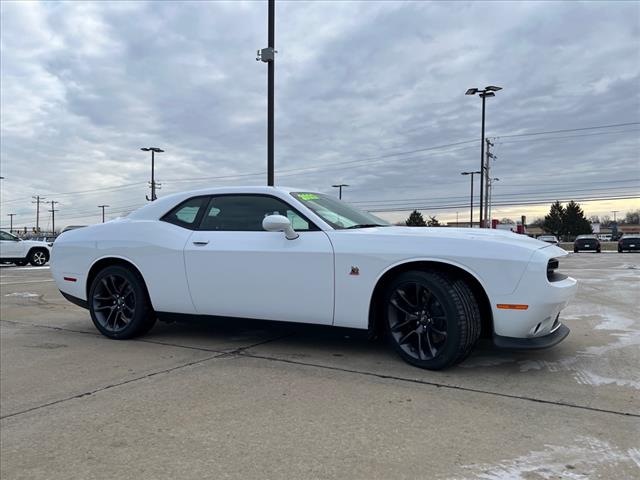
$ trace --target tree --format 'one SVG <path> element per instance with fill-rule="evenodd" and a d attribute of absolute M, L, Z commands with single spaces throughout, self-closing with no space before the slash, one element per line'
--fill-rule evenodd
<path fill-rule="evenodd" d="M 441 226 L 440 222 L 437 220 L 436 216 L 429 216 L 429 220 L 427 222 L 427 226 L 432 227 L 437 227 Z"/>
<path fill-rule="evenodd" d="M 572 200 L 567 205 L 564 212 L 564 233 L 570 236 L 576 236 L 582 234 L 588 234 L 592 233 L 592 229 L 591 225 L 585 216 L 583 211 L 579 204 Z"/>
<path fill-rule="evenodd" d="M 543 222 L 542 226 L 543 230 L 556 236 L 562 236 L 565 232 L 564 224 L 565 210 L 561 203 L 557 201 L 551 205 L 549 214 L 545 216 Z"/>
<path fill-rule="evenodd" d="M 414 210 L 405 222 L 407 226 L 425 226 L 427 225 L 421 213 L 416 210 Z"/>
<path fill-rule="evenodd" d="M 601 226 L 608 227 L 609 227 L 612 222 L 610 216 L 606 215 L 605 215 L 601 217 Z"/>
<path fill-rule="evenodd" d="M 620 223 L 631 224 L 639 224 L 640 222 L 640 209 L 638 209 L 631 211 L 627 212 L 624 219 L 625 220 Z"/>
<path fill-rule="evenodd" d="M 593 215 L 588 218 L 590 219 L 588 219 L 591 224 L 597 224 L 601 223 L 599 216 L 595 215 Z"/>
<path fill-rule="evenodd" d="M 500 221 L 501 224 L 514 224 L 516 223 L 513 219 L 507 218 L 502 218 Z"/>
<path fill-rule="evenodd" d="M 544 223 L 544 218 L 540 217 L 538 217 L 529 224 L 531 226 L 542 228 Z"/>

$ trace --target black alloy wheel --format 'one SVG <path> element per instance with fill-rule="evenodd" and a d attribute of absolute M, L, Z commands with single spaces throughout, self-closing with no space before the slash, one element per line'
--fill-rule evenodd
<path fill-rule="evenodd" d="M 105 268 L 94 279 L 91 286 L 89 299 L 91 316 L 95 326 L 105 336 L 115 339 L 126 339 L 146 333 L 155 324 L 155 316 L 150 306 L 150 302 L 142 279 L 139 274 L 126 267 L 117 265 Z"/>
<path fill-rule="evenodd" d="M 441 369 L 462 361 L 470 352 L 479 337 L 481 320 L 478 307 L 472 292 L 463 281 L 438 272 L 411 271 L 401 274 L 388 286 L 386 294 L 386 325 L 389 338 L 393 346 L 403 359 L 409 363 L 426 369 Z"/>

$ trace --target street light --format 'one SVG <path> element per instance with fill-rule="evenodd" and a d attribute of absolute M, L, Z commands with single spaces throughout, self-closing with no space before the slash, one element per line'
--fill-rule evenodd
<path fill-rule="evenodd" d="M 474 176 L 475 174 L 479 174 L 482 172 L 478 171 L 474 171 L 470 172 L 466 171 L 467 172 L 461 172 L 461 175 L 471 175 L 471 184 L 470 205 L 470 222 L 469 227 L 473 229 L 473 196 Z"/>
<path fill-rule="evenodd" d="M 336 184 L 332 185 L 332 187 L 337 188 L 339 188 L 339 199 L 343 198 L 342 197 L 342 189 L 343 187 L 347 187 L 350 185 L 346 184 L 342 183 L 343 184 Z"/>
<path fill-rule="evenodd" d="M 495 93 L 503 88 L 501 87 L 491 85 L 482 90 L 477 88 L 471 88 L 466 91 L 465 95 L 474 95 L 477 93 L 482 99 L 482 116 L 481 139 L 481 171 L 482 173 L 480 179 L 480 228 L 484 228 L 484 222 L 482 217 L 483 213 L 483 195 L 484 179 L 485 165 L 484 154 L 485 132 L 485 98 L 495 96 Z"/>
<path fill-rule="evenodd" d="M 110 207 L 110 205 L 100 205 L 97 207 L 102 209 L 102 223 L 105 223 L 105 208 Z"/>
<path fill-rule="evenodd" d="M 143 151 L 151 151 L 152 155 L 152 159 L 151 182 L 151 199 L 147 195 L 147 200 L 152 201 L 156 201 L 157 197 L 155 193 L 156 187 L 154 175 L 155 166 L 155 161 L 154 157 L 155 153 L 161 153 L 165 151 L 157 147 L 144 147 L 140 149 Z"/>

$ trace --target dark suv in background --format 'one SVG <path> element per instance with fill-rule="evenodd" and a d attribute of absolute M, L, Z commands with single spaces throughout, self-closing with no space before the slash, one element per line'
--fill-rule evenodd
<path fill-rule="evenodd" d="M 601 253 L 601 244 L 596 235 L 588 234 L 590 235 L 579 235 L 574 242 L 574 253 L 578 253 L 580 251 L 594 251 L 597 253 Z"/>

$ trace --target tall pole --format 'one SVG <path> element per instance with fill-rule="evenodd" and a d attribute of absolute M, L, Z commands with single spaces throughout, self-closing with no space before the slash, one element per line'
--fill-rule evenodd
<path fill-rule="evenodd" d="M 491 186 L 490 179 L 490 160 L 496 157 L 491 153 L 490 148 L 494 145 L 487 137 L 486 142 L 486 151 L 485 164 L 484 179 L 485 183 L 484 196 L 484 217 L 487 228 L 491 228 L 490 224 L 491 220 L 489 216 L 489 190 Z"/>
<path fill-rule="evenodd" d="M 155 201 L 156 200 L 155 187 L 155 179 L 154 175 L 155 169 L 155 160 L 154 158 L 155 154 L 155 150 L 151 150 L 152 155 L 152 159 L 151 180 L 151 201 Z"/>
<path fill-rule="evenodd" d="M 13 217 L 17 214 L 13 213 L 9 213 L 8 216 L 10 216 L 10 233 L 12 233 L 13 227 Z"/>
<path fill-rule="evenodd" d="M 275 63 L 274 58 L 268 62 L 268 114 L 267 129 L 268 131 L 267 185 L 274 186 L 274 87 Z M 275 0 L 269 0 L 268 5 L 268 47 L 271 51 L 275 51 Z"/>
<path fill-rule="evenodd" d="M 97 207 L 102 209 L 102 223 L 105 223 L 105 208 L 111 206 L 109 205 L 101 205 Z"/>
<path fill-rule="evenodd" d="M 32 197 L 37 201 L 33 202 L 31 202 L 36 204 L 36 232 L 40 232 L 39 225 L 39 211 L 40 203 L 44 201 L 46 197 L 41 197 L 38 195 Z"/>
<path fill-rule="evenodd" d="M 474 173 L 471 173 L 471 184 L 470 205 L 470 223 L 469 227 L 473 229 L 473 201 L 474 181 Z"/>
<path fill-rule="evenodd" d="M 343 198 L 342 197 L 342 191 L 343 187 L 347 187 L 350 185 L 346 184 L 343 184 L 343 183 L 341 184 L 336 184 L 332 185 L 332 187 L 337 188 L 339 188 L 339 199 Z"/>
<path fill-rule="evenodd" d="M 612 212 L 614 215 L 614 223 L 617 223 L 616 214 L 620 211 L 615 210 L 617 211 L 612 211 Z"/>
<path fill-rule="evenodd" d="M 482 114 L 481 137 L 481 152 L 480 185 L 480 195 L 479 204 L 480 208 L 479 219 L 479 224 L 480 228 L 484 228 L 483 217 L 483 197 L 484 177 L 484 173 L 485 169 L 484 164 L 485 160 L 484 159 L 485 125 L 485 110 L 486 96 L 481 93 L 482 101 Z M 473 176 L 472 179 L 473 182 Z"/>
<path fill-rule="evenodd" d="M 52 213 L 52 234 L 55 235 L 55 212 L 57 211 L 59 211 L 54 208 L 55 203 L 56 204 L 60 202 L 54 201 L 53 200 L 49 203 L 51 203 L 51 208 L 50 212 Z"/>

